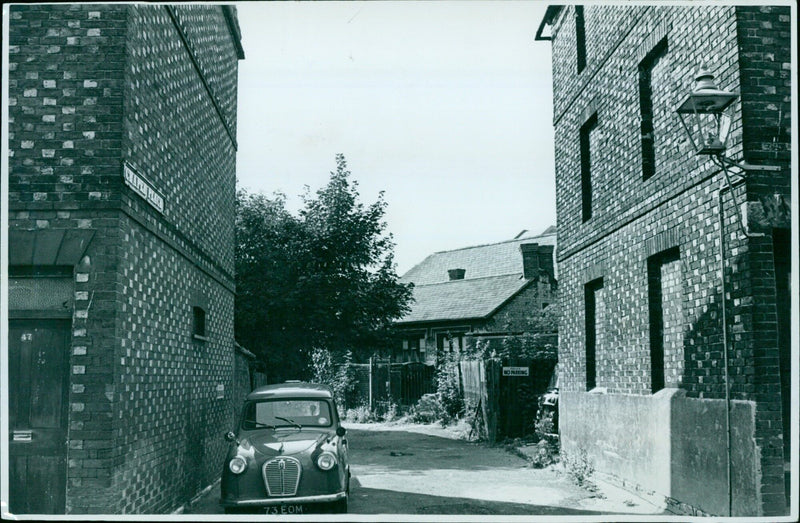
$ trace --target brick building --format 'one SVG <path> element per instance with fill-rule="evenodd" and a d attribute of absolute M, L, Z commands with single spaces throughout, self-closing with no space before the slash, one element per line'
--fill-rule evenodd
<path fill-rule="evenodd" d="M 10 512 L 15 513 L 165 513 L 178 509 L 217 478 L 227 445 L 221 435 L 232 426 L 235 401 L 234 288 L 234 211 L 238 59 L 244 58 L 235 8 L 229 6 L 60 4 L 11 6 L 8 66 L 9 224 L 9 322 Z"/>
<path fill-rule="evenodd" d="M 561 437 L 564 453 L 585 449 L 598 470 L 666 498 L 672 510 L 727 515 L 731 501 L 733 515 L 777 515 L 787 512 L 790 447 L 790 390 L 790 181 L 791 77 L 790 32 L 796 16 L 789 6 L 549 6 L 536 38 L 551 41 L 552 51 L 558 234 L 559 298 L 562 309 L 559 337 Z M 706 156 L 697 156 L 674 111 L 693 87 L 695 72 L 704 62 L 716 76 L 718 87 L 740 93 L 734 107 L 727 157 L 750 164 L 745 172 L 734 167 L 733 190 L 722 189 L 722 215 L 717 208 L 725 173 Z M 726 401 L 723 317 L 727 320 L 731 409 Z M 720 237 L 724 239 L 725 292 L 721 283 Z M 739 206 L 747 235 L 743 233 L 735 207 Z M 731 428 L 729 453 L 726 433 Z"/>
<path fill-rule="evenodd" d="M 401 282 L 414 284 L 413 295 L 414 301 L 408 314 L 394 323 L 402 335 L 392 356 L 394 361 L 417 361 L 433 364 L 446 353 L 459 352 L 479 339 L 499 339 L 528 332 L 528 321 L 532 311 L 540 310 L 556 300 L 556 277 L 554 263 L 555 229 L 551 228 L 540 235 L 533 235 L 524 231 L 513 240 L 434 253 L 402 275 Z"/>

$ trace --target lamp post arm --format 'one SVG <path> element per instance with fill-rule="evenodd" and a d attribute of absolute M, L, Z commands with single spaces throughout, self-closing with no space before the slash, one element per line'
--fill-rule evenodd
<path fill-rule="evenodd" d="M 740 165 L 727 158 L 722 155 L 716 155 L 715 157 L 719 162 L 724 174 L 727 185 L 730 191 L 737 217 L 737 223 L 744 237 L 749 238 L 764 237 L 765 233 L 750 233 L 745 229 L 743 219 L 739 205 L 730 176 L 728 169 L 728 166 L 734 166 L 744 170 Z"/>

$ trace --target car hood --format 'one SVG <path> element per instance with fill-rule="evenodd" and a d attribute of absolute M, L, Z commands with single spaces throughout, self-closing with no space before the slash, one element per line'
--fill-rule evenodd
<path fill-rule="evenodd" d="M 297 431 L 291 433 L 266 431 L 261 433 L 252 435 L 246 438 L 241 441 L 241 447 L 244 448 L 250 447 L 258 455 L 262 455 L 268 457 L 279 455 L 291 455 L 300 453 L 324 443 L 332 436 L 326 432 Z"/>

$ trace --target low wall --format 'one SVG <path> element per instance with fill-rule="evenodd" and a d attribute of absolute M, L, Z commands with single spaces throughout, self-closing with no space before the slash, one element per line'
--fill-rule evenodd
<path fill-rule="evenodd" d="M 711 514 L 728 515 L 725 400 L 686 398 L 683 390 L 666 389 L 649 396 L 574 392 L 562 392 L 560 399 L 560 427 L 562 447 L 566 454 L 583 448 L 594 463 L 596 470 L 618 477 L 631 484 Z M 758 460 L 758 450 L 753 439 L 755 407 L 752 402 L 733 401 L 731 410 L 732 444 L 733 516 L 760 516 Z"/>

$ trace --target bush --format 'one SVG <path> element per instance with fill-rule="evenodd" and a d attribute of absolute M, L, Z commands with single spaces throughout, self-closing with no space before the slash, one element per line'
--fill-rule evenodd
<path fill-rule="evenodd" d="M 357 391 L 357 387 L 354 370 L 352 366 L 352 352 L 348 350 L 335 361 L 333 353 L 329 349 L 316 348 L 311 351 L 310 369 L 315 382 L 325 384 L 331 387 L 335 399 L 340 408 L 346 409 L 354 404 Z"/>
<path fill-rule="evenodd" d="M 535 468 L 543 468 L 556 463 L 559 461 L 559 451 L 558 444 L 542 439 L 536 445 L 536 451 L 530 458 L 531 465 Z"/>
<path fill-rule="evenodd" d="M 440 364 L 436 374 L 437 390 L 439 401 L 443 409 L 444 416 L 441 420 L 443 423 L 448 424 L 464 414 L 465 406 L 462 394 L 460 388 L 458 362 L 457 358 L 454 354 L 448 353 Z"/>
<path fill-rule="evenodd" d="M 387 407 L 383 414 L 382 413 L 381 420 L 384 422 L 388 422 L 396 420 L 399 416 L 399 412 L 398 405 L 392 402 Z"/>
<path fill-rule="evenodd" d="M 535 429 L 534 433 L 539 440 L 548 440 L 554 438 L 555 431 L 554 418 L 554 414 L 552 410 L 539 409 L 539 417 L 535 424 Z"/>
<path fill-rule="evenodd" d="M 574 452 L 566 453 L 562 453 L 561 459 L 569 476 L 573 479 L 578 486 L 584 487 L 592 491 L 596 490 L 596 486 L 591 479 L 595 470 L 592 460 L 588 456 L 586 450 L 582 448 L 578 448 Z"/>
<path fill-rule="evenodd" d="M 375 416 L 365 404 L 357 407 L 346 409 L 344 417 L 345 421 L 353 423 L 368 423 L 376 420 Z"/>
<path fill-rule="evenodd" d="M 438 395 L 434 394 L 424 394 L 417 403 L 410 408 L 408 418 L 415 423 L 433 423 L 441 418 L 443 411 Z"/>

